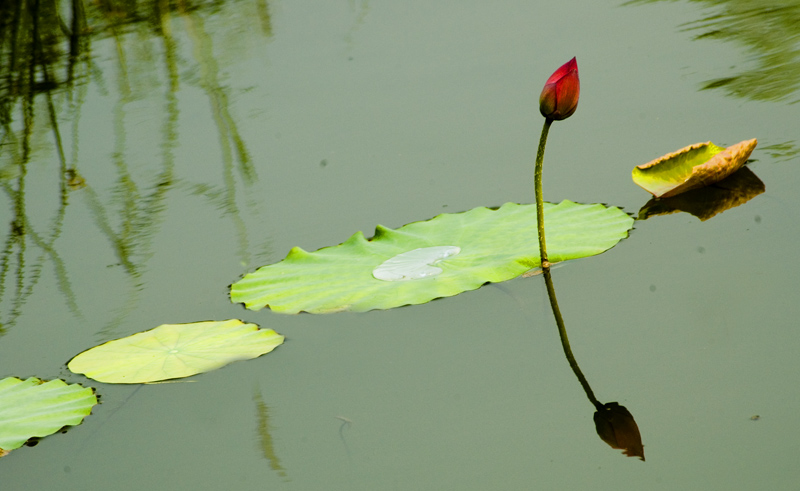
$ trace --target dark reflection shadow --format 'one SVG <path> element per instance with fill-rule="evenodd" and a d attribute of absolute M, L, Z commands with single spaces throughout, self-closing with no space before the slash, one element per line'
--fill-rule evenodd
<path fill-rule="evenodd" d="M 594 419 L 596 430 L 601 439 L 614 449 L 621 449 L 625 455 L 632 457 L 639 457 L 643 462 L 645 459 L 642 441 L 638 427 L 632 415 L 624 406 L 620 406 L 617 402 L 602 403 L 597 400 L 587 380 L 580 369 L 570 347 L 565 325 L 557 301 L 554 287 L 549 266 L 542 269 L 551 306 L 558 328 L 563 350 L 569 363 L 585 392 L 589 400 L 595 408 Z"/>
<path fill-rule="evenodd" d="M 638 220 L 645 220 L 653 216 L 664 215 L 680 212 L 688 212 L 703 221 L 705 221 L 726 210 L 742 205 L 765 191 L 765 185 L 748 167 L 742 167 L 741 169 L 721 181 L 706 187 L 686 192 L 677 196 L 659 199 L 654 198 L 647 202 L 640 210 L 638 216 Z"/>
<path fill-rule="evenodd" d="M 258 421 L 257 433 L 263 457 L 268 461 L 270 468 L 274 471 L 287 482 L 290 480 L 286 471 L 282 466 L 274 448 L 272 436 L 271 432 L 272 428 L 270 421 L 270 410 L 269 406 L 265 404 L 261 395 L 260 391 L 256 390 L 253 397 Z"/>
<path fill-rule="evenodd" d="M 88 0 L 22 0 L 18 2 L 0 2 L 0 201 L 10 212 L 7 231 L 0 240 L 0 331 L 15 324 L 24 304 L 36 288 L 43 271 L 52 270 L 68 309 L 78 318 L 82 316 L 68 275 L 69 267 L 60 257 L 57 245 L 70 204 L 81 201 L 88 210 L 93 227 L 104 236 L 129 284 L 124 303 L 105 329 L 111 330 L 136 308 L 145 283 L 143 276 L 148 260 L 154 255 L 153 241 L 166 215 L 169 194 L 182 184 L 185 189 L 193 176 L 179 176 L 175 174 L 174 149 L 178 146 L 179 92 L 181 83 L 199 86 L 207 97 L 218 136 L 222 174 L 219 182 L 196 184 L 208 192 L 198 194 L 234 223 L 240 260 L 249 264 L 249 241 L 237 202 L 241 184 L 248 185 L 256 179 L 255 169 L 230 108 L 228 89 L 213 48 L 214 35 L 204 28 L 204 18 L 228 10 L 237 14 L 242 2 L 231 0 L 231 5 L 214 0 L 110 0 L 96 3 Z M 109 160 L 86 159 L 80 151 L 95 142 L 81 142 L 79 127 L 90 84 L 101 94 L 116 96 L 111 111 L 111 144 Z M 128 114 L 140 108 L 142 99 L 152 99 L 160 110 L 160 141 L 128 141 L 127 128 L 136 123 Z M 258 29 L 235 25 L 242 36 L 262 36 L 269 40 L 272 31 L 268 0 L 255 0 L 254 15 L 248 18 Z M 142 168 L 140 148 L 160 148 L 160 156 Z M 97 184 L 93 175 L 111 172 L 113 184 Z M 113 50 L 111 60 L 100 65 L 94 60 L 103 59 L 110 42 Z M 31 163 L 36 161 L 37 173 L 28 173 Z M 110 167 L 110 171 L 94 170 L 98 166 Z M 43 178 L 42 167 L 50 173 Z"/>

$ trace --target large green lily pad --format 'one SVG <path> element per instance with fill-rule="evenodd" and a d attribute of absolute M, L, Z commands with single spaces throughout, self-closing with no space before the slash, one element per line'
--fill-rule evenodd
<path fill-rule="evenodd" d="M 67 365 L 70 370 L 101 382 L 127 384 L 153 382 L 186 377 L 220 368 L 234 361 L 252 359 L 269 352 L 284 342 L 284 337 L 271 330 L 260 329 L 254 324 L 246 324 L 239 320 L 233 319 L 224 321 L 210 321 L 185 324 L 164 324 L 153 329 L 108 342 L 85 351 L 74 357 Z"/>
<path fill-rule="evenodd" d="M 476 289 L 485 283 L 506 281 L 540 265 L 535 206 L 508 203 L 497 209 L 477 208 L 461 213 L 440 215 L 430 220 L 408 224 L 395 230 L 378 225 L 373 238 L 367 240 L 360 231 L 342 244 L 309 253 L 298 247 L 293 248 L 283 261 L 260 268 L 231 286 L 231 300 L 253 310 L 267 307 L 280 313 L 358 311 L 393 308 L 404 305 L 425 303 L 433 299 Z M 558 204 L 544 203 L 548 260 L 554 262 L 591 256 L 607 251 L 628 234 L 634 220 L 620 209 L 596 204 L 587 205 L 564 201 Z M 398 274 L 398 268 L 415 261 L 418 265 Z"/>
<path fill-rule="evenodd" d="M 0 379 L 0 457 L 21 446 L 32 437 L 42 437 L 55 433 L 65 426 L 80 424 L 84 417 L 90 414 L 93 406 L 97 404 L 97 399 L 92 389 L 75 384 L 69 385 L 61 380 L 44 381 L 33 377 L 23 380 L 13 377 Z"/>
<path fill-rule="evenodd" d="M 632 172 L 632 178 L 635 183 L 658 198 L 672 197 L 687 191 L 710 185 L 726 178 L 743 166 L 757 144 L 757 139 L 750 139 L 726 148 L 721 148 L 709 142 L 694 144 L 634 168 Z"/>

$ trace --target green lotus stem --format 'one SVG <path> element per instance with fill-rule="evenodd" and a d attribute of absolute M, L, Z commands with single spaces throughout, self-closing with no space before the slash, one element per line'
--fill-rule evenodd
<path fill-rule="evenodd" d="M 546 284 L 549 299 L 558 328 L 562 347 L 570 366 L 578 379 L 591 403 L 597 408 L 604 406 L 596 398 L 587 380 L 581 371 L 575 358 L 571 350 L 565 326 L 557 301 L 554 287 L 549 267 L 543 267 L 543 273 Z"/>
<path fill-rule="evenodd" d="M 553 119 L 546 117 L 540 138 L 537 155 L 534 179 L 536 205 L 537 209 L 537 221 L 539 245 L 541 264 L 542 268 L 548 268 L 549 264 L 547 257 L 544 224 L 543 200 L 542 195 L 542 173 L 543 161 L 547 137 Z"/>

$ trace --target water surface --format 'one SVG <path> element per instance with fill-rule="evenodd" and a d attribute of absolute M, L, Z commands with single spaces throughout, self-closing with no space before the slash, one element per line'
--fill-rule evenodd
<path fill-rule="evenodd" d="M 4 489 L 793 489 L 800 475 L 796 465 L 800 374 L 797 362 L 800 271 L 792 254 L 798 242 L 797 44 L 800 6 L 781 1 L 781 8 L 746 8 L 751 2 L 382 2 L 270 2 L 94 4 L 41 2 L 37 24 L 25 9 L 3 12 L 2 141 L 0 160 L 2 267 L 0 298 L 0 376 L 59 378 L 95 387 L 103 402 L 81 426 L 11 453 L 0 462 Z M 765 193 L 705 221 L 681 212 L 639 220 L 631 236 L 606 254 L 565 264 L 552 274 L 575 356 L 600 401 L 618 401 L 632 411 L 642 433 L 647 462 L 625 457 L 598 439 L 592 420 L 593 410 L 564 356 L 541 276 L 523 278 L 419 306 L 362 314 L 287 316 L 230 305 L 227 286 L 258 266 L 282 259 L 293 245 L 309 250 L 340 243 L 354 233 L 484 206 L 533 202 L 533 164 L 541 123 L 537 96 L 550 72 L 576 55 L 582 83 L 579 110 L 550 130 L 544 174 L 544 199 L 608 203 L 636 215 L 649 197 L 629 179 L 632 167 L 692 143 L 711 140 L 719 146 L 759 138 L 749 169 L 764 183 Z M 287 335 L 287 343 L 269 355 L 176 383 L 136 388 L 95 383 L 65 370 L 68 359 L 93 345 L 163 324 L 239 317 Z"/>

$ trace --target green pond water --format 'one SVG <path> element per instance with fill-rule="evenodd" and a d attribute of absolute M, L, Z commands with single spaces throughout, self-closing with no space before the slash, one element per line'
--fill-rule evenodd
<path fill-rule="evenodd" d="M 2 490 L 267 489 L 314 490 L 485 490 L 489 489 L 704 490 L 797 489 L 800 446 L 800 267 L 794 254 L 800 241 L 798 126 L 800 119 L 800 2 L 705 1 L 399 2 L 362 0 L 302 2 L 256 0 L 104 2 L 42 0 L 0 6 L 0 122 L 0 376 L 57 378 L 95 388 L 102 401 L 80 425 L 0 458 Z M 542 123 L 537 100 L 546 77 L 574 55 L 579 63 L 582 99 L 574 116 L 551 127 L 544 167 L 544 199 L 612 204 L 637 217 L 650 196 L 631 181 L 631 168 L 692 143 L 710 141 L 723 146 L 758 137 L 748 170 L 766 189 L 705 220 L 666 206 L 636 224 L 629 237 L 602 255 L 563 263 L 551 273 L 575 357 L 599 401 L 624 404 L 638 422 L 647 461 L 626 457 L 597 438 L 592 406 L 564 356 L 542 276 L 521 278 L 417 306 L 363 313 L 284 315 L 230 304 L 229 285 L 260 266 L 282 260 L 294 245 L 309 251 L 341 243 L 360 229 L 369 237 L 378 223 L 392 228 L 447 212 L 533 201 L 533 165 Z M 174 383 L 134 386 L 102 384 L 67 371 L 66 361 L 92 346 L 164 324 L 239 318 L 286 335 L 286 343 L 269 354 Z"/>

